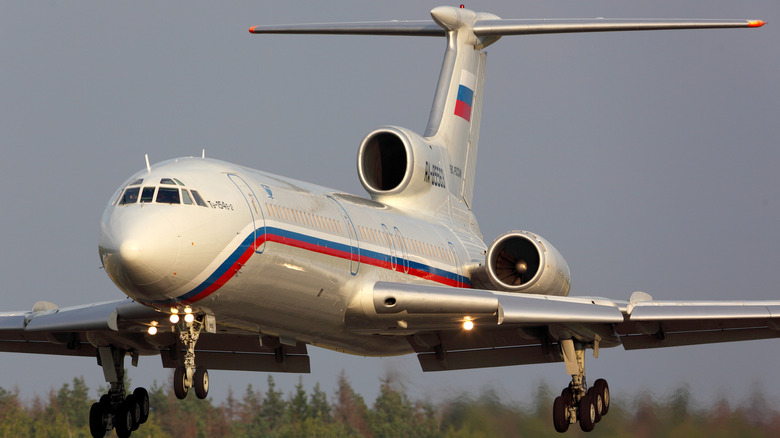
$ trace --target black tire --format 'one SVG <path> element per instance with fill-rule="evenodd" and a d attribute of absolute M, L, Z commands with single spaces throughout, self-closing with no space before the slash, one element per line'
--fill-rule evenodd
<path fill-rule="evenodd" d="M 133 395 L 140 408 L 140 415 L 139 424 L 143 424 L 147 422 L 149 415 L 150 409 L 148 392 L 145 388 L 139 387 L 134 390 Z"/>
<path fill-rule="evenodd" d="M 573 397 L 574 399 L 573 390 L 569 387 L 562 389 L 561 395 L 567 407 L 573 406 Z"/>
<path fill-rule="evenodd" d="M 587 395 L 579 401 L 579 421 L 581 429 L 585 432 L 590 432 L 594 429 L 596 416 L 596 407 L 592 398 Z"/>
<path fill-rule="evenodd" d="M 597 379 L 594 384 L 595 391 L 599 394 L 601 394 L 602 400 L 601 415 L 603 416 L 607 414 L 609 410 L 610 401 L 610 397 L 609 388 L 606 379 Z"/>
<path fill-rule="evenodd" d="M 593 402 L 596 407 L 596 411 L 595 422 L 596 423 L 600 422 L 602 417 L 601 412 L 603 405 L 603 401 L 601 395 L 596 391 L 594 387 L 590 387 L 587 392 L 587 397 L 591 398 Z"/>
<path fill-rule="evenodd" d="M 567 406 L 565 398 L 562 396 L 560 396 L 555 398 L 553 406 L 553 422 L 555 430 L 560 433 L 563 433 L 567 431 L 569 426 L 569 422 L 567 416 Z"/>
<path fill-rule="evenodd" d="M 107 431 L 106 428 L 106 423 L 104 417 L 104 411 L 103 406 L 99 403 L 93 403 L 90 409 L 89 418 L 89 424 L 90 432 L 93 438 L 101 438 L 105 436 Z"/>
<path fill-rule="evenodd" d="M 198 399 L 204 399 L 207 397 L 209 389 L 209 377 L 207 369 L 203 368 L 198 368 L 195 373 L 193 378 L 194 382 L 194 388 Z"/>
<path fill-rule="evenodd" d="M 127 410 L 131 413 L 132 424 L 131 425 L 131 431 L 137 430 L 140 425 L 141 412 L 141 408 L 136 399 L 134 395 L 130 394 L 124 399 L 123 404 Z"/>
<path fill-rule="evenodd" d="M 182 399 L 186 398 L 189 389 L 186 384 L 185 379 L 186 371 L 184 367 L 177 367 L 174 373 L 174 382 L 173 380 L 174 392 L 178 399 Z"/>
<path fill-rule="evenodd" d="M 133 423 L 132 414 L 131 410 L 128 407 L 127 403 L 122 403 L 118 408 L 115 417 L 114 424 L 117 436 L 120 438 L 129 438 L 132 432 Z"/>

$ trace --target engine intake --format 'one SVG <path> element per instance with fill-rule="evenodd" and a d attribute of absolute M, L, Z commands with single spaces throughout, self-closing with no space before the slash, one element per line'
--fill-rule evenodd
<path fill-rule="evenodd" d="M 358 172 L 361 182 L 368 191 L 373 194 L 394 194 L 401 191 L 408 183 L 411 177 L 414 161 L 413 147 L 406 133 L 396 128 L 389 127 L 379 129 L 369 134 L 361 144 L 358 155 Z"/>
<path fill-rule="evenodd" d="M 488 278 L 497 289 L 502 291 L 564 296 L 568 295 L 570 288 L 570 273 L 568 265 L 554 246 L 544 239 L 532 233 L 524 231 L 512 231 L 501 236 L 492 243 L 488 251 L 486 261 Z"/>

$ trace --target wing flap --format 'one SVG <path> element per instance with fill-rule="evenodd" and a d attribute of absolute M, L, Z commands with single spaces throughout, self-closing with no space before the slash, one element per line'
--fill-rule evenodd
<path fill-rule="evenodd" d="M 768 339 L 780 337 L 780 331 L 769 329 L 766 327 L 758 327 L 756 328 L 742 328 L 723 330 L 697 331 L 683 332 L 661 332 L 651 335 L 631 334 L 625 335 L 621 335 L 621 342 L 625 350 L 695 345 L 728 342 Z"/>
<path fill-rule="evenodd" d="M 310 364 L 306 344 L 300 342 L 293 346 L 269 342 L 260 345 L 258 336 L 249 336 L 222 334 L 212 334 L 204 333 L 198 341 L 196 348 L 196 364 L 211 369 L 274 372 L 310 373 Z M 175 348 L 164 349 L 160 351 L 163 367 L 168 368 L 174 368 L 182 365 L 186 352 L 180 344 L 175 344 Z"/>
<path fill-rule="evenodd" d="M 539 346 L 520 346 L 516 347 L 459 351 L 449 351 L 438 357 L 436 353 L 424 353 L 418 354 L 418 359 L 424 372 L 506 366 L 556 362 L 562 361 L 558 348 L 546 352 Z"/>
<path fill-rule="evenodd" d="M 82 342 L 75 338 L 73 343 L 54 343 L 44 339 L 39 340 L 21 339 L 8 339 L 0 340 L 0 351 L 5 352 L 61 355 L 72 356 L 95 357 L 96 350 L 92 345 L 87 342 Z"/>
<path fill-rule="evenodd" d="M 196 351 L 196 364 L 212 370 L 222 370 L 245 371 L 302 373 L 310 373 L 310 361 L 308 355 L 287 355 L 280 361 L 274 353 L 225 352 L 205 351 Z M 161 355 L 162 363 L 164 368 L 175 368 L 181 365 L 181 361 L 173 358 L 167 351 L 163 351 Z"/>

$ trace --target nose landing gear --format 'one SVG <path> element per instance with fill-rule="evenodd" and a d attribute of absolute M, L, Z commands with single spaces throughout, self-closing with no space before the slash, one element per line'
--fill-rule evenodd
<path fill-rule="evenodd" d="M 189 389 L 194 387 L 196 395 L 199 399 L 203 399 L 207 397 L 209 388 L 209 378 L 207 369 L 200 367 L 196 367 L 195 358 L 195 346 L 199 337 L 200 333 L 204 326 L 204 317 L 194 318 L 190 321 L 181 321 L 174 327 L 179 336 L 180 340 L 186 349 L 184 360 L 184 365 L 177 367 L 174 373 L 174 393 L 178 399 L 183 399 L 187 396 Z"/>

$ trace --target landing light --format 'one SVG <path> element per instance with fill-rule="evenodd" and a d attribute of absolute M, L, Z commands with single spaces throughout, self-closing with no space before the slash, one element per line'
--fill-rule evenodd
<path fill-rule="evenodd" d="M 180 317 L 175 313 L 174 313 L 170 315 L 170 322 L 174 324 L 178 323 L 180 319 Z"/>
<path fill-rule="evenodd" d="M 149 335 L 156 335 L 158 330 L 157 327 L 153 326 L 150 326 L 147 331 Z"/>
<path fill-rule="evenodd" d="M 185 322 L 190 323 L 192 323 L 193 322 L 195 318 L 193 314 L 191 313 L 187 313 L 184 317 Z"/>
<path fill-rule="evenodd" d="M 470 317 L 466 317 L 463 323 L 463 329 L 469 331 L 473 329 L 474 325 L 474 324 Z"/>
<path fill-rule="evenodd" d="M 188 307 L 187 306 L 184 310 L 184 311 L 186 314 L 190 314 L 192 313 L 192 309 Z"/>

